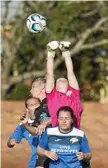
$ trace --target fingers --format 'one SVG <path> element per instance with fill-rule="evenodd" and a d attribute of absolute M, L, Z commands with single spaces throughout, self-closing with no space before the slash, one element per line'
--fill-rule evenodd
<path fill-rule="evenodd" d="M 52 152 L 51 151 L 50 159 L 54 160 L 52 161 L 58 160 L 58 157 L 56 153 Z"/>
<path fill-rule="evenodd" d="M 45 155 L 49 158 L 54 161 L 59 159 L 58 158 L 58 157 L 56 153 L 51 151 L 45 151 Z"/>
<path fill-rule="evenodd" d="M 16 139 L 11 139 L 10 142 L 11 145 L 15 145 L 17 143 Z"/>
<path fill-rule="evenodd" d="M 23 115 L 24 116 L 21 116 L 20 120 L 24 120 L 25 118 L 29 118 L 29 113 L 28 109 L 25 109 L 25 111 Z"/>
<path fill-rule="evenodd" d="M 27 110 L 26 108 L 26 117 L 29 118 L 30 117 L 29 112 L 28 108 Z"/>
<path fill-rule="evenodd" d="M 27 124 L 28 122 L 28 118 L 27 117 L 23 117 L 21 121 L 22 121 L 23 124 Z"/>
<path fill-rule="evenodd" d="M 24 114 L 20 119 L 21 121 L 25 119 L 26 117 Z"/>
<path fill-rule="evenodd" d="M 45 125 L 42 124 L 38 126 L 38 134 L 41 135 L 44 131 L 45 133 L 45 127 L 46 129 Z"/>
<path fill-rule="evenodd" d="M 38 128 L 37 127 L 33 127 L 35 128 L 35 133 L 38 134 Z"/>
<path fill-rule="evenodd" d="M 84 153 L 82 152 L 77 152 L 76 154 L 79 160 L 83 160 L 84 158 Z"/>

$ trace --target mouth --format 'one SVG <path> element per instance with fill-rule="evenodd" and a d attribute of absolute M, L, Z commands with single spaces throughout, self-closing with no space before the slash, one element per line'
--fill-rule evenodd
<path fill-rule="evenodd" d="M 63 124 L 64 125 L 60 125 L 63 127 L 67 127 L 67 125 Z"/>

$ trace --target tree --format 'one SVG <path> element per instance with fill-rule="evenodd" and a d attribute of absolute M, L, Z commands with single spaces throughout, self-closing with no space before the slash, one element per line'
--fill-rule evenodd
<path fill-rule="evenodd" d="M 101 55 L 103 51 L 107 52 L 108 42 L 108 37 L 107 33 L 108 29 L 108 2 L 73 2 L 69 1 L 65 2 L 55 1 L 48 2 L 40 1 L 25 1 L 19 3 L 16 11 L 13 18 L 8 19 L 8 22 L 5 22 L 8 15 L 9 7 L 9 2 L 4 2 L 6 8 L 2 22 L 2 37 L 3 41 L 2 44 L 3 48 L 2 53 L 2 97 L 4 98 L 7 94 L 9 90 L 12 86 L 16 85 L 20 82 L 22 82 L 26 79 L 30 79 L 34 77 L 43 76 L 45 75 L 45 65 L 46 45 L 49 41 L 54 40 L 67 40 L 71 41 L 72 45 L 71 52 L 71 56 L 74 57 L 75 67 L 79 67 L 76 72 L 82 86 L 88 79 L 88 74 L 93 71 L 94 68 L 91 62 L 95 62 L 96 58 Z M 36 35 L 28 32 L 25 25 L 25 21 L 28 15 L 35 12 L 40 13 L 47 18 L 47 23 L 48 27 L 45 32 Z M 56 76 L 60 74 L 65 74 L 63 61 L 62 57 L 56 57 L 55 64 Z M 87 71 L 86 63 L 87 65 L 87 59 L 84 58 L 88 56 L 88 64 L 90 68 Z M 101 47 L 101 53 L 97 54 L 100 49 Z M 101 63 L 97 63 L 99 68 L 100 64 Z M 62 67 L 62 73 L 60 70 Z M 89 79 L 90 82 L 93 79 Z M 85 64 L 85 69 L 83 68 Z M 96 54 L 94 57 L 94 53 Z M 95 59 L 92 58 L 95 57 Z"/>

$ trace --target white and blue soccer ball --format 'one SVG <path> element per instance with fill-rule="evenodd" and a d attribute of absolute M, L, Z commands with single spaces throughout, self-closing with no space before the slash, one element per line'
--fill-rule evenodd
<path fill-rule="evenodd" d="M 43 31 L 45 29 L 46 25 L 46 21 L 45 17 L 44 17 L 41 15 L 37 13 L 33 13 L 35 14 L 31 14 L 27 19 L 26 24 L 29 31 L 33 33 L 39 33 Z"/>

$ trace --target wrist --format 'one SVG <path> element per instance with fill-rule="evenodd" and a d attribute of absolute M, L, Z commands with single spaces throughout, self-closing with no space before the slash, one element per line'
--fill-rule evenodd
<path fill-rule="evenodd" d="M 52 60 L 55 56 L 55 51 L 48 51 L 47 59 L 51 58 Z"/>
<path fill-rule="evenodd" d="M 29 125 L 28 122 L 23 122 L 21 123 L 25 126 L 28 126 Z"/>
<path fill-rule="evenodd" d="M 83 154 L 83 159 L 86 160 L 87 158 L 86 154 Z"/>
<path fill-rule="evenodd" d="M 47 156 L 47 150 L 45 150 L 44 155 Z"/>
<path fill-rule="evenodd" d="M 70 57 L 70 51 L 68 50 L 64 51 L 62 51 L 62 55 L 64 58 L 69 57 Z"/>

